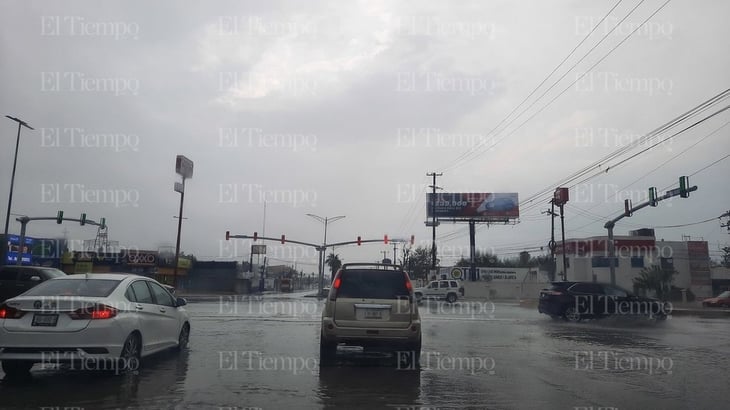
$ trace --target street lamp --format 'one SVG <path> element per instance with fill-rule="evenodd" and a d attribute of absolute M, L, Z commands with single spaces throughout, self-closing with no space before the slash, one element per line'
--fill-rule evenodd
<path fill-rule="evenodd" d="M 11 210 L 13 191 L 15 174 L 16 172 L 17 161 L 21 128 L 25 127 L 31 130 L 35 130 L 25 122 L 20 119 L 6 115 L 6 117 L 18 123 L 18 129 L 17 133 L 14 157 L 9 196 L 6 216 L 4 230 L 4 235 L 3 239 L 7 240 L 9 221 Z M 1 264 L 5 264 L 3 260 Z"/>
<path fill-rule="evenodd" d="M 339 216 L 331 217 L 322 217 L 317 215 L 311 214 L 305 214 L 323 223 L 324 225 L 324 233 L 323 246 L 319 248 L 320 253 L 319 258 L 319 294 L 321 294 L 323 288 L 324 268 L 324 260 L 326 251 L 327 235 L 327 231 L 328 223 L 333 222 L 345 218 L 343 215 Z"/>

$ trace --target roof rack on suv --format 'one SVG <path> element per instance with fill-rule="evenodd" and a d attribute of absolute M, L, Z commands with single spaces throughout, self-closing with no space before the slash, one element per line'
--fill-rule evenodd
<path fill-rule="evenodd" d="M 352 267 L 362 267 L 364 266 L 375 267 L 379 269 L 384 268 L 389 268 L 395 270 L 402 270 L 401 265 L 390 264 L 374 263 L 346 263 L 341 266 L 341 269 L 345 269 Z"/>

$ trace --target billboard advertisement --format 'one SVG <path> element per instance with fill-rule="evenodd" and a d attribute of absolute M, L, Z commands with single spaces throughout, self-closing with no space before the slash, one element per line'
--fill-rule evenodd
<path fill-rule="evenodd" d="M 517 193 L 436 193 L 434 202 L 434 193 L 428 193 L 426 204 L 428 219 L 434 216 L 440 220 L 458 220 L 497 221 L 506 221 L 519 218 L 519 202 Z"/>
<path fill-rule="evenodd" d="M 32 260 L 31 253 L 34 243 L 34 238 L 25 237 L 25 242 L 24 246 L 20 247 L 20 237 L 17 235 L 8 235 L 6 239 L 6 264 L 17 264 L 18 255 L 20 252 L 22 260 L 22 264 L 31 264 Z"/>

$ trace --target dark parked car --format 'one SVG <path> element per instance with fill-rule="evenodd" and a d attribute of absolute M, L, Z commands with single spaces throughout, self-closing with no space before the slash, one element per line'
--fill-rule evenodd
<path fill-rule="evenodd" d="M 0 267 L 0 303 L 19 295 L 39 284 L 47 280 L 57 277 L 66 275 L 64 272 L 54 268 L 35 266 L 25 266 L 5 265 Z"/>
<path fill-rule="evenodd" d="M 703 307 L 719 307 L 730 308 L 730 290 L 721 293 L 717 296 L 713 298 L 704 299 L 702 303 Z"/>
<path fill-rule="evenodd" d="M 670 310 L 669 305 L 656 299 L 637 296 L 626 290 L 609 284 L 592 282 L 569 282 L 553 282 L 551 287 L 540 292 L 538 311 L 548 315 L 555 319 L 561 318 L 573 322 L 577 322 L 583 319 L 598 319 L 609 316 L 645 316 L 652 319 L 665 320 Z"/>

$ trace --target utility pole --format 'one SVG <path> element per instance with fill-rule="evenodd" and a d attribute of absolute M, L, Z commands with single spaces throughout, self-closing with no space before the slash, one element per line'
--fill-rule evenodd
<path fill-rule="evenodd" d="M 436 230 L 436 226 L 438 225 L 436 215 L 436 199 L 437 201 L 436 193 L 437 189 L 443 189 L 436 185 L 436 177 L 444 175 L 441 173 L 431 172 L 433 173 L 427 173 L 427 176 L 433 177 L 433 183 L 428 187 L 432 188 L 432 199 L 431 203 L 432 209 L 432 220 L 430 224 L 432 227 L 432 269 L 436 269 L 437 265 Z"/>
<path fill-rule="evenodd" d="M 727 211 L 719 217 L 720 219 L 723 218 L 730 218 L 730 211 Z M 730 220 L 728 220 L 728 222 L 724 224 L 721 224 L 721 227 L 725 227 L 728 229 L 728 233 L 730 233 Z"/>
<path fill-rule="evenodd" d="M 556 247 L 555 236 L 555 218 L 557 215 L 555 212 L 555 200 L 554 198 L 550 200 L 551 208 L 544 212 L 551 216 L 551 238 L 548 244 L 550 251 L 551 258 L 550 259 L 551 263 L 549 273 L 550 280 L 553 281 L 555 280 L 556 267 L 555 252 Z"/>
<path fill-rule="evenodd" d="M 394 242 L 393 245 L 393 264 L 397 264 L 397 242 Z"/>

